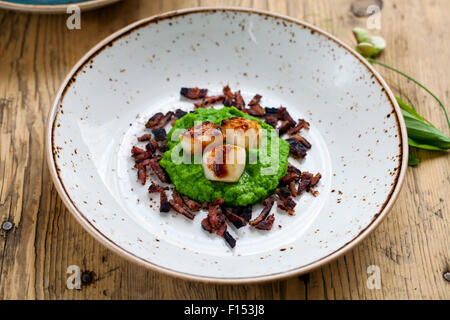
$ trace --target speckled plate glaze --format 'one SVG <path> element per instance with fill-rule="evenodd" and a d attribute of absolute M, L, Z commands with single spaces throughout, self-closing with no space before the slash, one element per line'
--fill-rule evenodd
<path fill-rule="evenodd" d="M 399 192 L 407 166 L 407 136 L 400 110 L 385 82 L 366 61 L 345 44 L 318 28 L 291 18 L 271 13 L 235 8 L 204 8 L 172 12 L 142 20 L 121 30 L 104 40 L 84 56 L 70 73 L 61 88 L 49 116 L 47 136 L 47 152 L 50 171 L 63 201 L 81 224 L 100 241 L 115 252 L 146 267 L 186 279 L 227 283 L 258 282 L 277 279 L 307 272 L 334 259 L 353 247 L 371 232 L 387 214 Z M 200 221 L 207 213 L 200 213 L 193 222 L 180 215 L 159 213 L 157 204 L 149 199 L 147 188 L 138 183 L 129 151 L 137 136 L 143 133 L 145 120 L 157 111 L 191 107 L 192 103 L 179 98 L 179 89 L 183 86 L 201 86 L 218 93 L 225 84 L 242 91 L 247 101 L 255 93 L 262 94 L 264 106 L 286 106 L 295 118 L 304 118 L 312 124 L 305 137 L 314 145 L 306 159 L 297 165 L 303 170 L 322 173 L 318 198 L 305 193 L 299 200 L 294 218 L 275 209 L 276 221 L 273 229 L 269 232 L 244 228 L 230 232 L 238 238 L 236 249 L 230 249 L 222 239 L 202 231 Z"/>
<path fill-rule="evenodd" d="M 4 0 L 2 1 L 0 0 L 0 8 L 4 9 L 28 12 L 53 13 L 66 13 L 67 9 L 70 5 L 75 5 L 79 6 L 82 11 L 89 10 L 97 8 L 111 4 L 121 0 Z"/>

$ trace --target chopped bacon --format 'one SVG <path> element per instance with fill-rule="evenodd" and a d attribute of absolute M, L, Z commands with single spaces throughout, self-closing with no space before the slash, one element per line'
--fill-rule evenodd
<path fill-rule="evenodd" d="M 278 118 L 279 109 L 277 108 L 276 108 L 265 107 L 265 110 L 266 114 L 277 115 Z"/>
<path fill-rule="evenodd" d="M 254 219 L 249 222 L 251 226 L 255 226 L 257 225 L 267 217 L 270 212 L 272 208 L 274 203 L 274 199 L 273 197 L 269 197 L 263 201 L 264 208 L 257 218 Z"/>
<path fill-rule="evenodd" d="M 225 232 L 227 231 L 227 225 L 224 223 L 220 225 L 216 232 L 217 235 L 221 237 L 223 237 Z"/>
<path fill-rule="evenodd" d="M 298 195 L 297 189 L 296 188 L 295 181 L 291 181 L 289 184 L 289 189 L 293 197 L 297 197 Z"/>
<path fill-rule="evenodd" d="M 155 140 L 158 141 L 165 141 L 166 139 L 166 130 L 163 128 L 159 129 L 153 129 L 152 132 L 155 137 Z"/>
<path fill-rule="evenodd" d="M 297 125 L 289 130 L 287 133 L 290 135 L 293 135 L 299 132 L 300 132 L 301 129 L 306 128 L 304 129 L 309 129 L 310 124 L 306 121 L 303 119 L 299 119 Z"/>
<path fill-rule="evenodd" d="M 149 119 L 145 126 L 147 127 L 145 128 L 151 128 L 155 127 L 164 116 L 164 114 L 160 112 L 158 112 Z"/>
<path fill-rule="evenodd" d="M 255 228 L 262 230 L 271 230 L 275 220 L 274 214 L 272 214 L 266 219 L 262 221 L 256 225 L 255 224 Z"/>
<path fill-rule="evenodd" d="M 209 220 L 207 216 L 206 218 L 203 219 L 201 223 L 202 228 L 207 231 L 211 233 L 214 231 L 210 223 L 209 224 Z"/>
<path fill-rule="evenodd" d="M 175 117 L 179 119 L 186 115 L 188 113 L 180 109 L 177 109 L 175 112 Z"/>
<path fill-rule="evenodd" d="M 228 85 L 223 88 L 224 100 L 223 104 L 228 107 L 231 107 L 233 103 L 234 97 L 234 95 L 231 90 L 229 86 Z"/>
<path fill-rule="evenodd" d="M 151 151 L 146 151 L 146 152 L 138 154 L 138 155 L 134 157 L 137 164 L 143 161 L 151 158 L 153 154 L 152 153 Z"/>
<path fill-rule="evenodd" d="M 294 173 L 298 174 L 299 178 L 301 176 L 301 172 L 300 169 L 296 168 L 296 167 L 289 163 L 288 165 L 288 169 L 287 172 L 290 173 Z"/>
<path fill-rule="evenodd" d="M 252 105 L 249 109 L 244 109 L 243 111 L 253 116 L 259 117 L 263 117 L 265 114 L 265 109 L 258 104 L 254 104 L 256 105 Z"/>
<path fill-rule="evenodd" d="M 278 123 L 278 115 L 275 113 L 268 113 L 266 107 L 265 112 L 265 122 L 270 125 L 274 128 L 276 128 Z"/>
<path fill-rule="evenodd" d="M 143 135 L 139 137 L 138 136 L 138 141 L 141 142 L 147 141 L 151 139 L 151 134 L 145 134 Z"/>
<path fill-rule="evenodd" d="M 172 119 L 170 123 L 172 127 L 176 125 L 175 124 L 178 119 L 178 116 L 177 118 L 174 114 L 174 116 L 172 116 Z"/>
<path fill-rule="evenodd" d="M 211 205 L 216 206 L 220 206 L 224 204 L 225 202 L 226 201 L 222 198 L 218 198 L 211 202 Z"/>
<path fill-rule="evenodd" d="M 236 241 L 227 230 L 224 234 L 224 238 L 227 243 L 228 243 L 231 248 L 234 248 L 236 244 Z"/>
<path fill-rule="evenodd" d="M 165 127 L 170 121 L 170 120 L 174 113 L 171 111 L 170 111 L 166 113 L 167 114 L 163 116 L 156 125 L 151 128 L 155 129 L 161 129 Z"/>
<path fill-rule="evenodd" d="M 298 187 L 298 194 L 300 194 L 305 190 L 311 193 L 313 195 L 317 197 L 318 193 L 317 191 L 312 189 L 313 188 L 317 185 L 321 178 L 322 177 L 320 173 L 318 173 L 314 175 L 308 172 L 303 172 L 301 176 L 301 180 Z"/>
<path fill-rule="evenodd" d="M 151 152 L 154 153 L 156 152 L 159 146 L 157 141 L 153 139 L 151 140 L 150 140 L 146 146 L 146 150 Z"/>
<path fill-rule="evenodd" d="M 146 167 L 142 167 L 144 168 L 139 168 L 138 171 L 138 178 L 142 185 L 145 185 L 147 177 L 146 172 Z"/>
<path fill-rule="evenodd" d="M 193 212 L 197 212 L 200 211 L 201 205 L 197 202 L 193 200 L 192 200 L 186 196 L 182 196 L 182 198 L 187 207 Z"/>
<path fill-rule="evenodd" d="M 252 216 L 252 206 L 250 205 L 243 207 L 236 207 L 232 209 L 232 213 L 240 217 L 241 217 L 248 222 L 251 220 Z"/>
<path fill-rule="evenodd" d="M 307 153 L 307 149 L 306 148 L 301 142 L 294 138 L 291 138 L 286 140 L 289 144 L 290 148 L 290 152 L 294 157 L 299 158 L 303 158 L 305 157 Z"/>
<path fill-rule="evenodd" d="M 280 120 L 287 121 L 289 121 L 291 124 L 292 122 L 295 127 L 296 123 L 290 115 L 286 108 L 282 106 L 281 106 L 277 109 L 279 110 L 278 115 Z"/>
<path fill-rule="evenodd" d="M 155 184 L 156 183 L 152 183 L 148 189 L 149 193 L 160 193 L 160 212 L 169 212 L 171 208 L 171 205 L 168 199 L 167 195 L 165 191 L 169 189 L 167 188 L 165 188 Z"/>
<path fill-rule="evenodd" d="M 247 224 L 247 220 L 240 216 L 234 213 L 233 212 L 231 209 L 227 208 L 226 210 L 225 208 L 225 215 L 228 220 L 238 229 L 246 225 Z"/>
<path fill-rule="evenodd" d="M 140 168 L 144 168 L 148 166 L 149 166 L 152 161 L 152 159 L 148 158 L 150 159 L 146 159 L 141 162 L 139 162 L 135 164 L 135 168 L 140 169 Z"/>
<path fill-rule="evenodd" d="M 216 205 L 211 205 L 209 206 L 208 215 L 208 219 L 210 224 L 213 229 L 213 230 L 217 230 L 224 221 L 222 220 L 224 216 L 223 215 L 220 206 Z"/>
<path fill-rule="evenodd" d="M 245 102 L 242 96 L 240 91 L 236 91 L 234 95 L 234 100 L 232 105 L 237 108 L 237 109 L 242 110 L 245 108 Z"/>
<path fill-rule="evenodd" d="M 201 102 L 197 103 L 194 104 L 195 108 L 204 108 L 206 107 L 222 101 L 224 101 L 225 97 L 224 95 L 215 95 L 217 96 L 213 96 L 205 97 Z"/>
<path fill-rule="evenodd" d="M 180 94 L 189 99 L 190 99 L 194 100 L 203 98 L 207 96 L 208 90 L 209 89 L 201 89 L 197 87 L 193 88 L 181 88 Z"/>
<path fill-rule="evenodd" d="M 169 202 L 173 209 L 177 212 L 183 215 L 189 219 L 192 220 L 196 217 L 184 207 L 181 205 L 180 205 L 173 200 L 170 200 Z"/>
<path fill-rule="evenodd" d="M 253 106 L 258 105 L 262 98 L 262 96 L 258 94 L 256 94 L 253 98 L 248 104 L 249 106 Z"/>
<path fill-rule="evenodd" d="M 151 161 L 150 166 L 151 170 L 156 174 L 161 181 L 161 182 L 168 183 L 170 182 L 170 180 L 166 173 L 159 164 L 156 160 L 152 160 L 154 161 Z"/>
<path fill-rule="evenodd" d="M 284 184 L 288 184 L 292 181 L 298 181 L 300 179 L 300 175 L 298 173 L 292 172 L 288 172 L 285 176 L 281 178 L 280 182 Z"/>
<path fill-rule="evenodd" d="M 297 134 L 293 138 L 299 141 L 305 148 L 309 149 L 311 148 L 311 144 L 303 137 Z"/>
<path fill-rule="evenodd" d="M 280 136 L 284 134 L 291 128 L 295 126 L 295 122 L 294 122 L 287 120 L 283 120 L 279 128 L 278 128 Z"/>
<path fill-rule="evenodd" d="M 277 192 L 277 194 L 279 198 L 277 202 L 277 207 L 287 212 L 288 212 L 289 215 L 295 215 L 294 210 L 294 209 L 296 205 L 295 201 L 292 199 L 290 195 L 287 195 L 286 197 L 286 193 L 282 192 L 280 188 Z"/>
<path fill-rule="evenodd" d="M 138 147 L 134 146 L 133 145 L 131 152 L 132 156 L 134 157 L 145 152 L 146 151 Z"/>

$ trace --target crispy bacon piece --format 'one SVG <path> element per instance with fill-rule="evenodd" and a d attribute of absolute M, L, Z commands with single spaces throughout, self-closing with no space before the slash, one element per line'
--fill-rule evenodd
<path fill-rule="evenodd" d="M 201 89 L 197 87 L 193 88 L 187 88 L 183 87 L 182 89 L 181 87 L 180 94 L 183 96 L 189 99 L 195 100 L 203 98 L 207 96 L 208 90 L 209 89 Z"/>
<path fill-rule="evenodd" d="M 143 153 L 141 153 L 137 155 L 134 157 L 135 159 L 136 164 L 138 164 L 144 161 L 144 160 L 151 159 L 153 154 L 152 153 L 151 151 L 146 151 Z"/>
<path fill-rule="evenodd" d="M 320 173 L 318 173 L 314 175 L 308 172 L 303 172 L 301 176 L 301 180 L 297 190 L 299 195 L 300 194 L 306 190 L 315 196 L 319 195 L 317 191 L 312 189 L 313 188 L 317 185 L 321 178 L 322 177 Z"/>
<path fill-rule="evenodd" d="M 297 158 L 303 158 L 305 157 L 307 153 L 307 149 L 306 148 L 301 142 L 294 138 L 290 138 L 286 140 L 289 144 L 290 148 L 290 154 Z"/>
<path fill-rule="evenodd" d="M 241 110 L 245 109 L 245 105 L 246 105 L 244 100 L 242 96 L 240 91 L 237 91 L 236 93 L 235 91 L 233 103 L 232 105 L 238 109 Z"/>
<path fill-rule="evenodd" d="M 227 231 L 227 225 L 224 223 L 220 225 L 216 232 L 217 235 L 221 237 L 223 237 L 225 232 Z"/>
<path fill-rule="evenodd" d="M 144 168 L 150 165 L 150 164 L 152 160 L 152 159 L 148 158 L 150 159 L 146 159 L 141 162 L 139 162 L 135 164 L 135 168 L 140 169 L 140 168 Z"/>
<path fill-rule="evenodd" d="M 185 204 L 192 212 L 196 212 L 200 211 L 201 207 L 201 205 L 195 201 L 191 199 L 186 196 L 182 196 L 182 198 Z"/>
<path fill-rule="evenodd" d="M 188 218 L 188 219 L 193 220 L 195 217 L 191 211 L 186 207 L 181 196 L 176 189 L 173 189 L 172 194 L 173 199 L 169 201 L 170 204 L 175 211 L 183 215 Z"/>
<path fill-rule="evenodd" d="M 168 183 L 170 182 L 170 180 L 166 173 L 155 159 L 154 158 L 152 162 L 151 160 L 149 167 L 150 165 L 151 170 L 156 174 L 161 181 L 161 182 Z"/>
<path fill-rule="evenodd" d="M 232 213 L 241 217 L 247 221 L 248 222 L 251 220 L 252 216 L 252 206 L 250 205 L 243 207 L 236 207 L 232 209 Z"/>
<path fill-rule="evenodd" d="M 163 116 L 156 125 L 151 128 L 155 129 L 161 129 L 165 127 L 170 121 L 170 120 L 174 113 L 171 111 L 170 111 L 166 113 L 167 114 Z"/>
<path fill-rule="evenodd" d="M 169 212 L 171 208 L 171 205 L 168 199 L 167 195 L 165 191 L 169 189 L 167 188 L 165 188 L 154 183 L 152 183 L 148 189 L 149 193 L 160 193 L 160 212 Z"/>
<path fill-rule="evenodd" d="M 160 112 L 158 112 L 149 119 L 145 126 L 147 127 L 145 128 L 151 128 L 155 127 L 164 116 L 164 114 Z"/>
<path fill-rule="evenodd" d="M 288 172 L 285 176 L 281 178 L 280 182 L 283 184 L 289 184 L 290 182 L 297 181 L 300 179 L 300 175 L 298 173 L 294 172 Z"/>
<path fill-rule="evenodd" d="M 256 105 L 252 105 L 249 109 L 244 109 L 243 111 L 253 116 L 259 117 L 263 117 L 265 114 L 265 109 L 258 104 L 254 104 Z"/>
<path fill-rule="evenodd" d="M 234 97 L 234 95 L 231 90 L 229 86 L 228 85 L 223 88 L 224 100 L 223 104 L 228 107 L 231 107 L 233 103 Z"/>
<path fill-rule="evenodd" d="M 228 220 L 238 229 L 246 225 L 247 225 L 247 220 L 240 216 L 234 213 L 233 213 L 232 209 L 227 208 L 226 210 L 225 208 L 225 215 Z"/>
<path fill-rule="evenodd" d="M 218 198 L 211 202 L 211 205 L 216 206 L 220 206 L 224 204 L 225 202 L 226 201 L 222 198 Z"/>
<path fill-rule="evenodd" d="M 207 216 L 206 218 L 203 219 L 201 223 L 202 228 L 207 231 L 211 233 L 214 231 L 210 223 L 209 224 L 209 220 Z"/>
<path fill-rule="evenodd" d="M 198 103 L 194 103 L 195 108 L 203 108 L 225 100 L 225 96 L 223 95 L 215 95 L 217 96 L 212 96 L 206 97 L 200 102 Z"/>
<path fill-rule="evenodd" d="M 224 217 L 221 210 L 220 206 L 216 205 L 210 205 L 209 208 L 208 213 L 208 217 L 209 223 L 213 229 L 214 230 L 216 230 L 222 225 L 224 221 Z"/>
<path fill-rule="evenodd" d="M 170 200 L 169 202 L 173 209 L 177 212 L 183 215 L 189 219 L 192 220 L 196 217 L 185 208 L 181 205 L 180 205 L 173 200 Z"/>
<path fill-rule="evenodd" d="M 256 94 L 248 104 L 250 106 L 260 105 L 259 104 L 262 98 L 262 96 L 258 94 Z"/>
<path fill-rule="evenodd" d="M 301 176 L 301 172 L 300 169 L 296 168 L 296 167 L 289 163 L 288 165 L 288 169 L 287 172 L 290 173 L 294 173 L 298 174 L 299 178 Z"/>
<path fill-rule="evenodd" d="M 277 194 L 279 199 L 277 201 L 277 207 L 285 211 L 290 215 L 295 215 L 294 209 L 296 205 L 295 201 L 293 200 L 289 194 L 287 196 L 286 192 L 281 189 L 280 189 L 276 192 Z"/>
<path fill-rule="evenodd" d="M 151 134 L 145 134 L 143 135 L 139 137 L 138 136 L 138 141 L 141 142 L 147 141 L 151 139 Z"/>
<path fill-rule="evenodd" d="M 234 248 L 236 244 L 236 241 L 227 230 L 224 234 L 224 238 L 227 243 L 228 243 L 231 248 Z"/>
<path fill-rule="evenodd" d="M 279 119 L 285 121 L 289 121 L 291 124 L 292 122 L 295 127 L 296 123 L 290 115 L 286 108 L 282 106 L 281 106 L 277 109 L 279 110 L 278 115 Z"/>
<path fill-rule="evenodd" d="M 159 142 L 167 140 L 166 139 L 166 130 L 163 128 L 159 129 L 153 129 L 152 132 L 155 137 L 155 140 Z"/>
<path fill-rule="evenodd" d="M 177 109 L 175 112 L 175 117 L 179 119 L 186 115 L 188 113 L 180 109 Z"/>
<path fill-rule="evenodd" d="M 146 167 L 143 167 L 138 169 L 138 178 L 142 185 L 145 185 L 147 177 L 146 172 Z"/>
<path fill-rule="evenodd" d="M 133 145 L 131 152 L 132 156 L 134 157 L 145 152 L 146 151 L 138 147 L 134 146 Z"/>
<path fill-rule="evenodd" d="M 297 125 L 289 130 L 287 133 L 290 135 L 293 135 L 299 132 L 300 132 L 301 129 L 306 128 L 304 129 L 309 129 L 310 124 L 306 121 L 303 119 L 299 119 Z"/>
<path fill-rule="evenodd" d="M 278 118 L 279 109 L 277 108 L 265 107 L 265 110 L 266 114 L 277 115 Z"/>
<path fill-rule="evenodd" d="M 295 183 L 295 181 L 291 181 L 289 184 L 289 188 L 290 192 L 291 193 L 293 197 L 297 197 L 298 195 L 297 189 Z"/>
<path fill-rule="evenodd" d="M 151 152 L 154 153 L 156 152 L 159 146 L 158 142 L 156 140 L 152 139 L 151 139 L 146 146 L 146 150 Z"/>
<path fill-rule="evenodd" d="M 309 149 L 311 148 L 311 144 L 303 137 L 297 134 L 292 138 L 294 138 L 300 142 L 305 148 Z"/>
<path fill-rule="evenodd" d="M 278 118 L 277 116 L 272 114 L 267 114 L 266 112 L 265 118 L 265 122 L 270 125 L 274 128 L 276 128 L 278 123 Z"/>
<path fill-rule="evenodd" d="M 273 197 L 269 197 L 263 201 L 264 208 L 260 214 L 259 213 L 258 217 L 253 220 L 252 220 L 248 223 L 252 226 L 256 226 L 257 225 L 267 217 L 270 212 L 271 208 L 272 209 L 274 202 L 275 199 Z"/>
<path fill-rule="evenodd" d="M 262 230 L 271 230 L 275 220 L 274 214 L 272 214 L 266 219 L 262 221 L 256 225 L 255 224 L 255 228 Z"/>
<path fill-rule="evenodd" d="M 291 128 L 295 126 L 295 122 L 292 122 L 288 120 L 283 120 L 279 128 L 278 128 L 280 136 L 284 134 Z"/>

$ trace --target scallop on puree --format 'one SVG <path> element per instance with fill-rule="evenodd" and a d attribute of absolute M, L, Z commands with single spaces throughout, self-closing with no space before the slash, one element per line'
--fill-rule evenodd
<path fill-rule="evenodd" d="M 281 178 L 286 175 L 288 164 L 289 144 L 279 137 L 273 127 L 233 107 L 224 107 L 220 109 L 210 109 L 200 108 L 176 121 L 174 126 L 167 135 L 167 145 L 170 149 L 165 152 L 160 164 L 167 172 L 176 188 L 181 193 L 198 202 L 210 202 L 218 198 L 223 198 L 226 204 L 232 206 L 244 206 L 259 202 L 272 194 L 278 185 Z M 250 128 L 253 134 L 249 137 L 243 134 L 242 127 L 246 130 Z"/>

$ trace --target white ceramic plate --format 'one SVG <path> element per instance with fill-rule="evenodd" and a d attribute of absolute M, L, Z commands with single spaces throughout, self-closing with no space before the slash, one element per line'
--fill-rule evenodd
<path fill-rule="evenodd" d="M 83 11 L 97 8 L 111 4 L 121 0 L 4 0 L 2 1 L 0 0 L 0 8 L 4 9 L 27 12 L 52 13 L 66 13 L 68 7 L 72 5 L 76 5 Z"/>
<path fill-rule="evenodd" d="M 407 138 L 404 123 L 390 89 L 370 65 L 349 47 L 325 32 L 298 20 L 266 12 L 232 8 L 208 8 L 172 12 L 140 21 L 108 37 L 84 56 L 68 76 L 61 88 L 49 117 L 47 149 L 50 170 L 57 188 L 66 205 L 82 225 L 101 242 L 119 254 L 152 269 L 188 279 L 232 283 L 271 280 L 307 272 L 339 256 L 357 244 L 377 226 L 391 207 L 400 189 L 407 164 Z M 192 103 L 180 99 L 179 92 L 181 86 L 200 86 L 218 93 L 225 84 L 242 91 L 247 100 L 256 93 L 263 94 L 263 106 L 286 106 L 295 118 L 304 118 L 312 124 L 306 136 L 313 146 L 306 159 L 297 165 L 303 170 L 321 173 L 323 177 L 318 187 L 319 197 L 304 194 L 297 203 L 295 218 L 274 209 L 276 221 L 271 232 L 251 230 L 247 227 L 230 232 L 238 238 L 236 249 L 230 249 L 223 240 L 202 230 L 200 223 L 206 213 L 199 214 L 193 222 L 180 215 L 160 213 L 149 197 L 147 189 L 138 183 L 129 150 L 144 130 L 144 122 L 157 111 L 191 107 Z"/>

